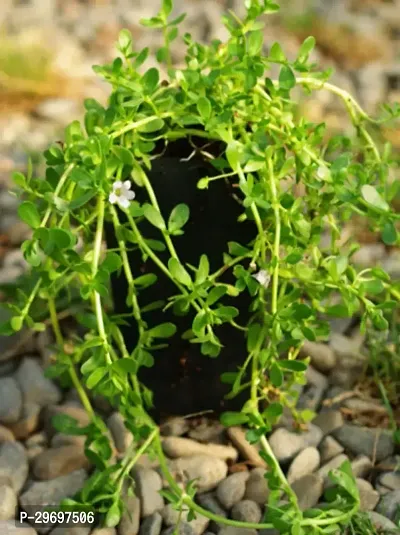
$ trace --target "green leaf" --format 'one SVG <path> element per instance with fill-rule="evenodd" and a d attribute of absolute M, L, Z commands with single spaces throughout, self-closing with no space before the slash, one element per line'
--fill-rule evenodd
<path fill-rule="evenodd" d="M 117 502 L 114 502 L 107 512 L 105 520 L 105 526 L 111 528 L 116 526 L 119 524 L 121 517 L 121 512 L 119 506 Z"/>
<path fill-rule="evenodd" d="M 86 380 L 86 385 L 89 390 L 93 389 L 102 379 L 106 374 L 107 372 L 107 368 L 103 367 L 98 367 L 92 372 Z"/>
<path fill-rule="evenodd" d="M 172 323 L 168 322 L 160 324 L 158 326 L 154 327 L 148 331 L 148 334 L 155 338 L 167 338 L 171 337 L 176 333 L 177 329 L 176 325 Z"/>
<path fill-rule="evenodd" d="M 204 122 L 206 121 L 210 118 L 211 114 L 211 104 L 209 100 L 205 97 L 200 97 L 197 102 L 196 106 L 199 113 Z"/>
<path fill-rule="evenodd" d="M 168 267 L 173 277 L 179 282 L 185 286 L 189 287 L 192 286 L 192 282 L 190 276 L 184 267 L 180 263 L 176 258 L 170 258 L 168 262 Z"/>
<path fill-rule="evenodd" d="M 40 227 L 41 219 L 37 207 L 31 202 L 25 200 L 18 208 L 18 214 L 21 220 L 28 224 L 33 229 Z"/>
<path fill-rule="evenodd" d="M 166 230 L 166 227 L 165 222 L 160 212 L 153 206 L 147 203 L 146 202 L 143 206 L 143 212 L 145 217 L 152 225 L 161 230 Z"/>
<path fill-rule="evenodd" d="M 279 76 L 279 86 L 285 90 L 289 90 L 296 86 L 296 79 L 294 74 L 291 68 L 285 65 L 281 68 Z"/>
<path fill-rule="evenodd" d="M 159 81 L 159 72 L 157 68 L 153 67 L 152 67 L 144 74 L 142 78 L 142 82 L 147 93 L 152 93 L 157 88 Z"/>
<path fill-rule="evenodd" d="M 101 264 L 101 268 L 105 269 L 108 273 L 112 273 L 116 271 L 122 266 L 122 262 L 121 258 L 117 253 L 113 252 L 107 252 L 106 258 L 104 260 Z"/>
<path fill-rule="evenodd" d="M 383 242 L 387 245 L 395 245 L 398 239 L 398 234 L 395 226 L 392 221 L 389 221 L 384 224 L 384 226 L 382 230 L 382 238 Z"/>
<path fill-rule="evenodd" d="M 377 279 L 373 280 L 371 280 L 362 282 L 361 287 L 367 294 L 376 295 L 377 295 L 384 291 L 384 286 L 381 280 Z"/>
<path fill-rule="evenodd" d="M 263 412 L 264 417 L 269 423 L 273 425 L 280 418 L 283 413 L 283 405 L 277 402 L 273 402 L 268 405 L 268 406 Z"/>
<path fill-rule="evenodd" d="M 280 44 L 276 42 L 272 46 L 270 50 L 268 58 L 270 61 L 277 62 L 284 62 L 286 61 L 286 57 L 282 49 Z"/>
<path fill-rule="evenodd" d="M 206 306 L 210 306 L 217 302 L 221 297 L 227 293 L 227 288 L 224 286 L 218 286 L 214 288 L 213 288 L 208 295 L 206 301 Z"/>
<path fill-rule="evenodd" d="M 263 33 L 261 30 L 251 32 L 248 36 L 247 47 L 249 56 L 255 56 L 260 54 L 262 49 L 263 43 L 264 38 Z"/>
<path fill-rule="evenodd" d="M 149 273 L 144 275 L 140 276 L 134 280 L 135 286 L 139 286 L 140 288 L 144 288 L 148 287 L 152 285 L 157 281 L 157 277 L 154 273 Z"/>
<path fill-rule="evenodd" d="M 196 284 L 202 284 L 207 278 L 209 274 L 210 267 L 208 257 L 205 254 L 201 255 L 200 260 L 199 267 L 196 274 L 196 278 L 195 280 Z"/>
<path fill-rule="evenodd" d="M 312 36 L 310 36 L 305 39 L 300 48 L 298 55 L 298 59 L 301 63 L 307 60 L 309 55 L 314 48 L 316 43 L 316 39 Z"/>
<path fill-rule="evenodd" d="M 162 5 L 162 11 L 165 17 L 167 18 L 170 14 L 172 12 L 173 4 L 172 0 L 163 0 Z"/>
<path fill-rule="evenodd" d="M 277 388 L 281 387 L 283 383 L 283 375 L 280 369 L 277 365 L 276 363 L 273 363 L 270 370 L 270 379 L 273 386 Z"/>
<path fill-rule="evenodd" d="M 306 370 L 307 369 L 307 365 L 302 361 L 294 360 L 283 360 L 277 362 L 279 367 L 284 370 L 287 371 L 298 372 L 302 372 Z"/>
<path fill-rule="evenodd" d="M 239 312 L 238 309 L 232 306 L 220 306 L 214 311 L 216 316 L 225 321 L 229 321 L 238 316 Z"/>
<path fill-rule="evenodd" d="M 88 203 L 91 199 L 97 195 L 98 191 L 96 190 L 88 190 L 87 192 L 73 200 L 69 203 L 69 206 L 70 210 L 74 210 L 81 207 Z"/>
<path fill-rule="evenodd" d="M 242 147 L 239 142 L 235 141 L 231 141 L 233 142 L 228 143 L 226 150 L 226 155 L 228 162 L 231 167 L 233 171 L 237 171 L 240 164 L 242 160 Z"/>
<path fill-rule="evenodd" d="M 162 129 L 165 123 L 164 122 L 161 118 L 154 118 L 153 120 L 137 127 L 136 131 L 146 133 L 152 133 L 158 131 Z"/>
<path fill-rule="evenodd" d="M 122 146 L 114 146 L 112 149 L 113 152 L 122 163 L 129 166 L 133 166 L 134 164 L 134 157 L 131 151 L 130 151 L 126 148 Z"/>
<path fill-rule="evenodd" d="M 26 178 L 22 173 L 18 172 L 14 172 L 12 175 L 12 179 L 17 186 L 23 188 L 26 186 Z"/>
<path fill-rule="evenodd" d="M 17 332 L 21 330 L 23 326 L 23 324 L 24 318 L 20 316 L 16 316 L 12 318 L 11 317 L 10 323 L 13 330 Z"/>
<path fill-rule="evenodd" d="M 185 204 L 178 204 L 172 211 L 169 218 L 168 223 L 168 231 L 172 233 L 180 229 L 186 224 L 189 219 L 189 207 Z"/>
<path fill-rule="evenodd" d="M 374 186 L 366 184 L 362 186 L 361 191 L 362 196 L 366 203 L 372 207 L 380 211 L 390 211 L 390 208 L 388 204 L 381 196 Z"/>
<path fill-rule="evenodd" d="M 261 325 L 257 323 L 254 323 L 249 326 L 247 337 L 247 349 L 248 353 L 249 353 L 253 352 L 256 348 L 258 343 L 260 334 L 262 329 Z"/>
<path fill-rule="evenodd" d="M 130 32 L 126 29 L 122 29 L 119 34 L 118 42 L 118 46 L 121 51 L 128 51 L 132 44 L 132 36 Z"/>
<path fill-rule="evenodd" d="M 248 417 L 246 414 L 235 412 L 226 412 L 221 415 L 220 420 L 221 424 L 226 427 L 241 425 L 248 422 Z"/>

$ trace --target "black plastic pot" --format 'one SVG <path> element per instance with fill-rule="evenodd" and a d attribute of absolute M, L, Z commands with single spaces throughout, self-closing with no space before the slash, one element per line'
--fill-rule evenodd
<path fill-rule="evenodd" d="M 201 254 L 208 254 L 211 273 L 222 266 L 224 252 L 228 252 L 227 243 L 232 240 L 247 245 L 255 236 L 255 225 L 249 221 L 242 223 L 237 222 L 238 217 L 243 211 L 242 205 L 231 196 L 239 192 L 222 179 L 211 182 L 208 190 L 199 190 L 196 186 L 199 179 L 205 176 L 214 176 L 219 173 L 199 155 L 187 161 L 180 161 L 194 150 L 186 139 L 169 144 L 162 157 L 153 160 L 152 169 L 148 175 L 157 197 L 163 217 L 167 220 L 172 209 L 179 203 L 186 203 L 190 209 L 190 219 L 184 228 L 184 235 L 173 238 L 175 247 L 182 262 L 198 266 Z M 224 348 L 216 359 L 201 354 L 199 345 L 181 339 L 181 334 L 191 327 L 193 316 L 192 310 L 187 316 L 175 316 L 170 308 L 166 311 L 156 310 L 143 314 L 150 327 L 169 321 L 176 323 L 178 330 L 174 337 L 168 339 L 168 348 L 154 351 L 155 365 L 151 368 L 140 368 L 139 378 L 154 393 L 155 417 L 190 414 L 211 409 L 217 414 L 225 410 L 240 409 L 249 394 L 245 391 L 236 399 L 227 401 L 223 399 L 231 387 L 220 382 L 220 375 L 225 372 L 236 371 L 246 357 L 246 346 L 244 334 L 228 324 L 215 328 Z M 158 276 L 158 282 L 140 292 L 139 301 L 141 307 L 159 299 L 167 301 L 168 297 L 177 293 L 177 289 L 167 277 L 148 259 L 144 264 L 139 249 L 129 253 L 129 260 L 135 274 L 151 272 Z M 123 274 L 112 276 L 112 288 L 115 314 L 131 312 L 126 305 L 127 285 Z M 221 302 L 238 307 L 241 314 L 236 319 L 239 324 L 244 325 L 249 317 L 250 297 L 246 291 L 236 297 L 224 297 Z M 136 346 L 138 333 L 133 318 L 131 325 L 122 329 L 129 351 Z M 145 238 L 162 239 L 159 231 L 144 220 L 139 226 Z M 106 236 L 109 249 L 118 246 L 112 225 L 107 222 Z M 135 187 L 136 199 L 139 203 L 149 202 L 145 188 Z M 233 284 L 235 280 L 230 270 L 220 280 Z M 219 155 L 222 149 L 220 145 L 215 144 L 205 150 Z M 157 253 L 166 264 L 169 257 L 169 252 Z M 195 145 L 202 144 L 198 138 Z M 121 212 L 121 222 L 125 218 Z"/>

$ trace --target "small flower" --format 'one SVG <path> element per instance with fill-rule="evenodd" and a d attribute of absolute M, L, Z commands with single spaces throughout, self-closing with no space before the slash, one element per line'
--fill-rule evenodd
<path fill-rule="evenodd" d="M 268 288 L 269 283 L 271 278 L 269 274 L 266 270 L 261 270 L 257 273 L 252 275 L 259 283 L 259 284 L 265 288 Z"/>
<path fill-rule="evenodd" d="M 126 209 L 130 206 L 130 201 L 135 198 L 135 191 L 130 191 L 131 183 L 129 180 L 123 182 L 119 181 L 114 182 L 113 186 L 113 190 L 109 197 L 109 202 L 113 204 L 117 203 L 121 207 Z"/>

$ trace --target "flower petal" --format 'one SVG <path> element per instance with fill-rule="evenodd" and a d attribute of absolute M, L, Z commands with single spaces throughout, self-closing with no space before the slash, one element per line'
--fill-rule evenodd
<path fill-rule="evenodd" d="M 124 196 L 128 199 L 131 200 L 135 198 L 135 192 L 133 191 L 127 191 Z"/>
<path fill-rule="evenodd" d="M 127 180 L 123 182 L 123 187 L 128 190 L 131 188 L 131 181 L 129 180 Z"/>
<path fill-rule="evenodd" d="M 119 189 L 123 188 L 121 187 L 123 186 L 121 181 L 115 181 L 113 184 L 113 190 Z"/>
<path fill-rule="evenodd" d="M 129 207 L 130 203 L 130 201 L 125 197 L 120 197 L 118 201 L 119 207 L 127 209 Z"/>
<path fill-rule="evenodd" d="M 118 202 L 119 197 L 114 193 L 111 193 L 109 196 L 109 202 L 112 204 L 116 204 L 114 203 Z"/>

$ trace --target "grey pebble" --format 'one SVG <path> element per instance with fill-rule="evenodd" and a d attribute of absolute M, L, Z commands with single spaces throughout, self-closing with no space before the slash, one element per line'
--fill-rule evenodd
<path fill-rule="evenodd" d="M 140 535 L 160 535 L 161 530 L 162 526 L 162 518 L 159 512 L 155 512 L 144 519 L 141 524 L 140 529 Z"/>
<path fill-rule="evenodd" d="M 42 407 L 46 405 L 56 404 L 61 400 L 62 394 L 59 388 L 49 379 L 44 376 L 44 371 L 35 359 L 27 357 L 26 356 L 21 363 L 15 375 L 15 377 L 21 389 L 25 403 L 29 403 L 36 404 Z"/>
<path fill-rule="evenodd" d="M 383 474 L 379 477 L 379 483 L 384 486 L 391 490 L 400 490 L 400 472 L 396 471 L 398 472 L 387 472 Z"/>
<path fill-rule="evenodd" d="M 164 502 L 163 497 L 158 493 L 162 488 L 162 481 L 160 475 L 155 470 L 137 467 L 133 471 L 132 473 L 136 483 L 137 493 L 141 503 L 141 517 L 146 517 L 157 511 L 160 511 L 164 506 Z"/>
<path fill-rule="evenodd" d="M 185 481 L 196 479 L 196 486 L 199 492 L 205 492 L 213 489 L 227 476 L 228 468 L 226 462 L 221 459 L 207 455 L 195 455 L 191 457 L 180 458 L 169 461 L 169 467 L 171 472 L 176 475 L 179 474 L 184 476 Z"/>
<path fill-rule="evenodd" d="M 360 511 L 370 511 L 374 510 L 380 498 L 379 494 L 368 481 L 360 478 L 356 478 L 356 482 L 360 497 Z"/>
<path fill-rule="evenodd" d="M 249 472 L 239 472 L 230 475 L 225 479 L 219 483 L 216 492 L 216 496 L 221 505 L 226 509 L 230 509 L 233 505 L 241 500 L 244 496 L 246 488 L 246 482 L 249 478 L 250 475 Z"/>
<path fill-rule="evenodd" d="M 382 496 L 376 508 L 376 512 L 377 512 L 394 522 L 398 519 L 400 504 L 400 490 L 394 490 Z"/>
<path fill-rule="evenodd" d="M 259 523 L 262 516 L 262 512 L 260 506 L 256 502 L 249 500 L 242 500 L 234 505 L 231 511 L 231 515 L 232 519 L 243 522 L 255 523 Z"/>
<path fill-rule="evenodd" d="M 134 496 L 126 496 L 124 499 L 124 504 L 126 508 L 123 513 L 122 517 L 118 526 L 118 535 L 137 535 L 139 531 L 140 523 L 140 516 L 141 510 L 140 501 L 138 497 Z"/>
<path fill-rule="evenodd" d="M 394 531 L 388 531 L 386 535 L 395 535 L 398 531 L 398 527 L 389 519 L 375 511 L 369 511 L 368 515 L 375 528 L 378 530 L 392 530 Z"/>
<path fill-rule="evenodd" d="M 20 506 L 27 512 L 29 512 L 29 508 L 34 508 L 33 509 L 39 505 L 57 505 L 65 498 L 72 496 L 82 488 L 87 477 L 86 472 L 82 469 L 81 469 L 64 476 L 57 477 L 49 481 L 35 482 L 20 496 Z"/>
<path fill-rule="evenodd" d="M 208 518 L 200 514 L 196 513 L 196 518 L 188 522 L 188 519 L 187 519 L 189 511 L 188 509 L 183 510 L 181 514 L 178 510 L 173 508 L 172 504 L 167 504 L 160 513 L 164 521 L 167 526 L 173 526 L 177 525 L 180 517 L 181 521 L 185 523 L 189 523 L 192 530 L 195 535 L 202 535 L 207 528 L 210 521 Z"/>
<path fill-rule="evenodd" d="M 219 516 L 227 517 L 226 511 L 222 508 L 220 503 L 217 499 L 213 492 L 209 492 L 207 493 L 200 493 L 196 495 L 196 500 L 199 505 L 205 509 Z"/>
<path fill-rule="evenodd" d="M 291 486 L 298 499 L 299 506 L 302 511 L 312 508 L 317 504 L 323 493 L 324 487 L 324 480 L 322 476 L 317 473 L 308 474 L 295 481 Z"/>
<path fill-rule="evenodd" d="M 160 432 L 162 436 L 179 436 L 183 435 L 189 431 L 190 427 L 188 420 L 182 417 L 172 417 L 165 421 L 160 427 Z"/>
<path fill-rule="evenodd" d="M 17 442 L 5 442 L 0 445 L 0 477 L 7 477 L 11 482 L 15 492 L 19 493 L 25 483 L 28 476 L 28 470 L 29 470 L 27 454 L 25 449 L 21 443 Z"/>
<path fill-rule="evenodd" d="M 257 535 L 257 530 L 232 526 L 225 526 L 220 529 L 218 535 Z"/>
<path fill-rule="evenodd" d="M 360 455 L 355 458 L 351 463 L 352 472 L 355 477 L 366 478 L 371 473 L 373 466 L 372 462 L 368 457 L 364 455 Z"/>
<path fill-rule="evenodd" d="M 394 446 L 392 434 L 385 430 L 380 430 L 348 424 L 344 424 L 342 427 L 333 432 L 334 437 L 348 450 L 355 455 L 363 454 L 371 458 L 374 457 L 378 462 L 393 454 L 394 450 Z"/>
<path fill-rule="evenodd" d="M 246 488 L 244 497 L 245 499 L 254 501 L 260 505 L 264 506 L 267 503 L 270 492 L 266 478 L 265 479 L 266 470 L 262 468 L 256 468 L 251 471 L 249 478 L 246 483 Z"/>
<path fill-rule="evenodd" d="M 335 439 L 329 435 L 324 438 L 319 447 L 321 458 L 321 463 L 326 463 L 334 457 L 344 452 L 344 447 Z"/>
<path fill-rule="evenodd" d="M 91 531 L 91 527 L 79 526 L 56 526 L 50 533 L 50 535 L 89 535 Z"/>
<path fill-rule="evenodd" d="M 9 520 L 15 518 L 16 508 L 18 504 L 17 496 L 14 490 L 11 486 L 4 484 L 0 484 L 0 520 Z"/>
<path fill-rule="evenodd" d="M 348 456 L 344 454 L 339 454 L 321 467 L 316 473 L 324 479 L 325 485 L 330 484 L 329 472 L 332 470 L 339 469 L 344 462 L 349 460 Z"/>
<path fill-rule="evenodd" d="M 344 423 L 344 420 L 341 412 L 337 410 L 328 410 L 322 412 L 314 419 L 312 423 L 318 426 L 322 431 L 324 436 L 331 434 L 334 431 L 342 427 Z"/>
<path fill-rule="evenodd" d="M 96 528 L 92 531 L 91 535 L 117 535 L 116 530 L 115 528 Z"/>
<path fill-rule="evenodd" d="M 284 463 L 291 460 L 295 455 L 308 446 L 318 446 L 323 436 L 321 429 L 315 425 L 310 424 L 308 430 L 303 433 L 295 433 L 284 428 L 280 428 L 273 432 L 268 441 L 278 461 Z"/>
<path fill-rule="evenodd" d="M 194 535 L 194 532 L 190 524 L 186 522 L 180 522 L 178 526 L 171 526 L 167 528 L 161 532 L 161 535 L 174 535 L 175 531 L 177 531 L 178 535 Z"/>
<path fill-rule="evenodd" d="M 22 393 L 15 379 L 11 377 L 0 378 L 0 422 L 6 424 L 18 422 L 22 409 Z"/>
<path fill-rule="evenodd" d="M 15 520 L 0 520 L 0 533 L 3 535 L 37 535 L 37 531 L 25 523 L 17 523 L 17 526 Z"/>
<path fill-rule="evenodd" d="M 320 454 L 318 450 L 314 447 L 310 446 L 301 451 L 294 459 L 291 464 L 288 471 L 287 478 L 289 484 L 293 483 L 297 479 L 309 473 L 311 473 L 318 469 L 320 462 Z"/>
<path fill-rule="evenodd" d="M 130 431 L 126 428 L 123 417 L 119 412 L 114 412 L 107 420 L 107 426 L 111 432 L 112 437 L 114 441 L 116 447 L 119 453 L 125 453 L 133 441 L 133 437 Z"/>

